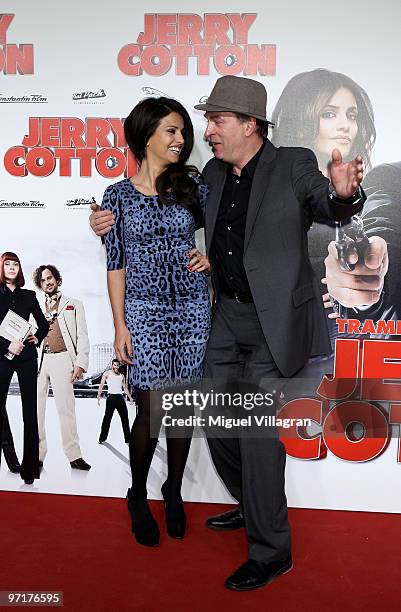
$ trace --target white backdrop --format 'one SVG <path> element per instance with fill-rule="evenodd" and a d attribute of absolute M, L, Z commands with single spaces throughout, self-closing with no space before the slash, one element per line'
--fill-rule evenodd
<path fill-rule="evenodd" d="M 60 176 L 60 159 L 49 176 L 15 176 L 5 160 L 12 157 L 10 149 L 20 146 L 29 131 L 30 118 L 53 118 L 50 143 L 46 143 L 50 158 L 58 151 L 58 121 L 67 118 L 106 118 L 123 119 L 140 98 L 158 92 L 178 98 L 189 110 L 196 129 L 196 143 L 192 161 L 201 168 L 210 156 L 210 150 L 202 140 L 204 121 L 202 114 L 191 108 L 209 93 L 218 74 L 211 59 L 209 74 L 198 75 L 195 57 L 189 60 L 187 74 L 177 76 L 175 61 L 165 75 L 127 76 L 118 67 L 118 53 L 127 44 L 135 45 L 144 26 L 144 12 L 140 4 L 125 0 L 58 3 L 42 0 L 31 3 L 10 0 L 1 10 L 14 16 L 7 29 L 0 29 L 3 68 L 0 74 L 0 133 L 1 151 L 0 174 L 0 250 L 19 253 L 27 280 L 38 265 L 53 262 L 63 274 L 63 292 L 84 302 L 92 346 L 113 342 L 112 320 L 106 293 L 104 252 L 100 242 L 88 228 L 88 207 L 81 199 L 101 201 L 105 186 L 123 177 L 107 178 L 99 174 L 92 159 L 90 176 L 81 177 L 79 159 L 72 159 L 70 176 Z M 254 76 L 268 88 L 268 115 L 288 80 L 299 72 L 321 67 L 347 74 L 365 88 L 374 108 L 377 139 L 373 152 L 373 165 L 399 160 L 399 125 L 401 60 L 399 30 L 401 7 L 395 0 L 367 1 L 360 6 L 344 0 L 325 6 L 319 0 L 244 3 L 237 0 L 214 2 L 207 0 L 198 6 L 174 0 L 168 4 L 171 25 L 167 27 L 168 40 L 175 44 L 174 15 L 194 13 L 210 24 L 213 14 L 225 22 L 229 13 L 238 23 L 245 10 L 256 16 L 245 38 L 235 38 L 232 28 L 227 30 L 228 43 L 241 47 L 275 45 L 276 61 L 275 74 Z M 401 511 L 400 472 L 395 439 L 382 456 L 363 464 L 344 462 L 331 454 L 319 461 L 304 461 L 288 458 L 287 489 L 290 506 Z M 70 494 L 124 496 L 129 480 L 127 453 L 118 424 L 113 422 L 109 447 L 97 445 L 102 411 L 93 399 L 77 399 L 79 432 L 85 459 L 94 466 L 88 474 L 72 474 L 62 453 L 53 401 L 49 398 L 47 429 L 51 444 L 42 478 L 35 482 L 34 490 Z M 185 477 L 184 494 L 188 500 L 228 501 L 229 497 L 215 476 L 203 440 L 195 440 Z M 26 66 L 13 74 L 13 45 L 33 45 L 33 74 Z M 8 411 L 18 447 L 21 443 L 21 417 L 19 396 L 9 396 Z M 165 471 L 165 456 L 161 447 L 152 466 L 150 494 L 159 498 L 160 473 Z M 4 462 L 0 474 L 0 487 L 11 490 L 21 489 L 21 479 L 8 473 Z M 151 1 L 145 7 L 148 14 L 166 13 L 166 3 Z M 213 38 L 210 30 L 200 32 L 202 48 Z M 94 134 L 82 134 L 87 149 Z M 95 355 L 93 351 L 89 373 L 95 372 Z M 114 148 L 114 137 L 110 130 L 107 136 Z M 172 53 L 171 45 L 163 43 L 167 53 Z M 66 203 L 77 199 L 75 207 Z M 34 288 L 28 279 L 27 288 Z"/>

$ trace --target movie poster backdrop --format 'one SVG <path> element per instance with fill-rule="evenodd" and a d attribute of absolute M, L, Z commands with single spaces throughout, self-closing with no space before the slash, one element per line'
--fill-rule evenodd
<path fill-rule="evenodd" d="M 401 51 L 397 27 L 401 16 L 401 7 L 389 0 L 378 3 L 368 0 L 361 8 L 340 0 L 329 8 L 314 0 L 298 3 L 287 0 L 277 3 L 255 2 L 249 8 L 237 0 L 190 5 L 173 0 L 167 13 L 165 3 L 153 1 L 143 10 L 138 3 L 116 0 L 112 4 L 95 2 L 59 4 L 41 0 L 28 5 L 12 0 L 0 15 L 0 178 L 0 250 L 18 253 L 27 279 L 26 288 L 34 289 L 32 273 L 40 264 L 54 264 L 63 273 L 62 294 L 83 302 L 91 346 L 88 370 L 74 388 L 76 414 L 82 455 L 92 467 L 89 473 L 71 469 L 63 450 L 58 416 L 51 390 L 47 401 L 46 424 L 48 451 L 41 477 L 29 491 L 124 497 L 130 482 L 128 451 L 117 415 L 113 419 L 107 442 L 97 444 L 106 401 L 95 399 L 102 374 L 110 367 L 113 356 L 113 326 L 106 285 L 105 253 L 100 240 L 89 230 L 90 203 L 100 202 L 106 186 L 136 173 L 136 162 L 127 147 L 123 132 L 124 116 L 144 97 L 165 95 L 179 99 L 189 111 L 194 124 L 196 143 L 191 161 L 201 169 L 212 153 L 203 139 L 205 119 L 193 106 L 206 99 L 217 77 L 224 75 L 247 76 L 261 81 L 268 89 L 268 117 L 276 124 L 269 135 L 274 145 L 311 147 L 325 175 L 332 148 L 339 148 L 345 160 L 361 154 L 364 160 L 367 201 L 363 213 L 346 228 L 317 222 L 309 232 L 309 254 L 325 302 L 329 301 L 326 279 L 328 246 L 354 240 L 366 249 L 366 241 L 385 240 L 386 255 L 381 274 L 383 281 L 374 304 L 338 302 L 327 312 L 333 355 L 311 361 L 299 375 L 300 397 L 283 398 L 282 418 L 310 418 L 311 424 L 303 429 L 295 423 L 279 430 L 287 449 L 287 493 L 289 506 L 393 512 L 401 512 L 399 431 L 401 420 L 401 351 L 399 314 L 401 306 L 401 159 L 399 135 Z M 215 473 L 202 432 L 197 429 L 184 477 L 184 498 L 195 501 L 228 502 L 232 500 Z M 18 456 L 22 454 L 22 419 L 18 383 L 13 378 L 7 401 L 7 410 Z M 158 499 L 167 468 L 164 439 L 159 440 L 149 478 L 149 496 Z M 0 485 L 3 490 L 27 490 L 18 475 L 10 472 L 2 459 Z M 130 423 L 135 419 L 135 407 L 127 401 Z M 202 231 L 197 232 L 198 246 L 204 248 Z M 333 374 L 345 379 L 340 385 L 330 379 Z"/>

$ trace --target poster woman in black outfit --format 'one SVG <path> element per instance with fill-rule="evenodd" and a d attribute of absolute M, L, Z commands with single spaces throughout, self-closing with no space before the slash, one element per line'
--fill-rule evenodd
<path fill-rule="evenodd" d="M 6 251 L 0 258 L 0 323 L 10 309 L 27 321 L 32 315 L 38 327 L 36 334 L 28 337 L 24 344 L 18 341 L 11 342 L 5 338 L 0 336 L 0 427 L 2 427 L 6 406 L 7 396 L 13 373 L 17 373 L 20 389 L 23 413 L 24 431 L 24 443 L 23 458 L 20 471 L 21 478 L 28 484 L 32 484 L 35 478 L 39 478 L 39 445 L 37 415 L 37 352 L 36 348 L 47 334 L 48 324 L 41 310 L 34 291 L 22 289 L 25 283 L 24 277 L 18 255 Z M 11 361 L 5 356 L 9 352 L 13 353 L 14 357 Z"/>

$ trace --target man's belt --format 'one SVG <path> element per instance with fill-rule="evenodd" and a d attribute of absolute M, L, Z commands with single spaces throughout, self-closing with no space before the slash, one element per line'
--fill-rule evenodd
<path fill-rule="evenodd" d="M 50 347 L 46 345 L 43 350 L 45 354 L 56 354 L 64 352 L 67 352 L 67 349 L 56 350 L 52 350 L 51 347 Z"/>
<path fill-rule="evenodd" d="M 222 295 L 231 299 L 235 299 L 238 303 L 254 303 L 253 295 L 249 292 L 236 292 L 232 290 L 227 290 L 225 289 L 221 291 L 221 295 Z"/>

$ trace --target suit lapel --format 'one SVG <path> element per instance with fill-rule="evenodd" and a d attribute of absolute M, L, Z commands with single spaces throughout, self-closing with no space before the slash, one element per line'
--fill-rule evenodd
<path fill-rule="evenodd" d="M 244 248 L 244 252 L 245 252 L 250 239 L 257 216 L 265 194 L 269 185 L 271 175 L 276 159 L 276 148 L 268 141 L 267 141 L 259 161 L 256 168 L 252 183 L 252 186 L 249 200 L 245 231 Z"/>
<path fill-rule="evenodd" d="M 60 299 L 59 307 L 58 310 L 58 314 L 60 314 L 64 309 L 68 303 L 68 300 L 63 294 Z"/>
<path fill-rule="evenodd" d="M 224 187 L 227 173 L 227 168 L 226 164 L 220 164 L 216 170 L 216 175 L 213 179 L 212 183 L 212 187 L 207 199 L 205 211 L 205 227 L 206 251 L 209 252 L 211 245 L 216 221 Z"/>

